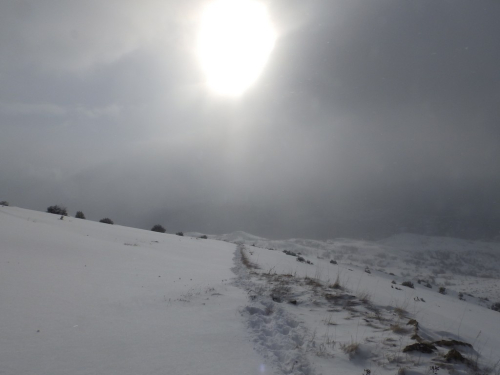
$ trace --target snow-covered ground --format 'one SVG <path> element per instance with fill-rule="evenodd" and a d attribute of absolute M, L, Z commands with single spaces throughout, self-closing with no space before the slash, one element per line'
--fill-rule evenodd
<path fill-rule="evenodd" d="M 59 220 L 59 216 L 11 207 L 1 207 L 0 212 L 0 374 L 46 375 L 107 374 L 192 374 L 260 374 L 261 361 L 253 346 L 238 310 L 247 301 L 246 292 L 232 285 L 234 245 L 212 240 L 200 240 L 71 218 Z"/>
<path fill-rule="evenodd" d="M 344 374 L 499 374 L 500 346 L 500 313 L 489 309 L 492 303 L 500 301 L 500 245 L 496 244 L 412 235 L 400 235 L 376 242 L 341 239 L 322 241 L 297 239 L 274 241 L 241 232 L 204 239 L 188 236 L 183 237 L 70 218 L 11 207 L 0 207 L 0 374 L 307 374 L 311 375 Z M 448 361 L 443 357 L 454 348 L 466 359 Z M 408 350 L 415 347 L 431 348 L 432 354 Z M 402 282 L 411 282 L 415 288 L 403 286 Z"/>

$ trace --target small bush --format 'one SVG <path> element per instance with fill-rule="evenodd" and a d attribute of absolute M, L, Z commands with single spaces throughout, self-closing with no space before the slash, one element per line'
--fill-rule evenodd
<path fill-rule="evenodd" d="M 0 204 L 0 206 L 9 206 L 9 203 L 6 201 L 1 201 Z"/>
<path fill-rule="evenodd" d="M 414 288 L 414 286 L 413 282 L 409 281 L 405 281 L 400 285 L 405 286 L 410 288 Z"/>
<path fill-rule="evenodd" d="M 202 239 L 207 239 L 209 238 L 205 235 L 203 235 L 198 238 Z"/>
<path fill-rule="evenodd" d="M 64 207 L 58 206 L 59 205 L 55 205 L 53 206 L 49 206 L 47 209 L 47 213 L 50 213 L 64 216 L 68 216 L 67 211 L 68 210 Z"/>
<path fill-rule="evenodd" d="M 494 303 L 491 307 L 491 311 L 492 310 L 499 312 L 500 312 L 500 302 L 496 302 L 498 303 Z"/>
<path fill-rule="evenodd" d="M 99 222 L 113 225 L 114 223 L 111 219 L 107 218 L 104 218 L 99 221 Z"/>
<path fill-rule="evenodd" d="M 439 293 L 445 295 L 446 293 L 446 288 L 444 287 L 440 287 L 438 291 Z"/>
<path fill-rule="evenodd" d="M 176 235 L 179 236 L 184 236 L 183 232 L 177 232 Z"/>
<path fill-rule="evenodd" d="M 84 219 L 86 219 L 84 213 L 81 211 L 77 211 L 76 216 L 75 214 L 75 218 Z"/>
<path fill-rule="evenodd" d="M 152 227 L 151 231 L 163 233 L 167 232 L 166 231 L 166 229 L 162 226 L 158 224 L 157 224 Z"/>

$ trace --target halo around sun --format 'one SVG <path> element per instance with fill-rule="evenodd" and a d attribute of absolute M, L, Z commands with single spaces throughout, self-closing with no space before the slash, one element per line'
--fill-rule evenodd
<path fill-rule="evenodd" d="M 240 95 L 255 82 L 266 63 L 275 43 L 276 35 L 270 20 L 266 7 L 261 3 L 251 0 L 216 0 L 206 6 L 202 15 L 201 24 L 198 39 L 197 52 L 209 87 L 218 94 L 232 96 Z"/>

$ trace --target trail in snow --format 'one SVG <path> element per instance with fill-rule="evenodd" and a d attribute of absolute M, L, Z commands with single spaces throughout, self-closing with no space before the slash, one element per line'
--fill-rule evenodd
<path fill-rule="evenodd" d="M 267 361 L 276 373 L 295 375 L 315 375 L 316 373 L 305 352 L 305 339 L 307 331 L 304 325 L 277 303 L 262 293 L 263 285 L 253 281 L 249 269 L 242 263 L 242 252 L 245 245 L 237 245 L 234 258 L 235 266 L 233 270 L 237 276 L 234 284 L 247 292 L 249 296 L 249 304 L 240 309 L 241 315 L 245 318 L 252 335 L 255 348 Z"/>

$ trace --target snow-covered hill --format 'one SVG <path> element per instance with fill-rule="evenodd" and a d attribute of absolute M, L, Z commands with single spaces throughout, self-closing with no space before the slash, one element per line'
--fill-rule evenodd
<path fill-rule="evenodd" d="M 261 361 L 252 344 L 238 311 L 239 306 L 246 304 L 246 293 L 231 285 L 234 246 L 220 241 L 200 240 L 71 218 L 59 220 L 59 216 L 11 207 L 0 207 L 0 373 L 25 375 L 130 374 L 258 374 Z"/>
<path fill-rule="evenodd" d="M 290 374 L 326 375 L 331 374 L 500 374 L 500 313 L 488 308 L 499 300 L 500 249 L 497 244 L 410 235 L 400 235 L 376 242 L 342 239 L 323 241 L 296 239 L 278 241 L 265 239 L 242 232 L 202 239 L 187 236 L 183 237 L 70 218 L 11 207 L 0 207 L 0 373 L 11 374 Z M 463 360 L 445 358 L 453 349 L 465 356 Z"/>

